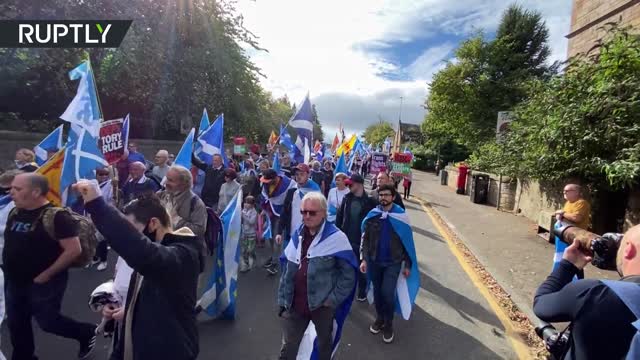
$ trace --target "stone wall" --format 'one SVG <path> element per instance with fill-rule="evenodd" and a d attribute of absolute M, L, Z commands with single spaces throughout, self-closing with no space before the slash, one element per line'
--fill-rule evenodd
<path fill-rule="evenodd" d="M 0 130 L 0 169 L 7 169 L 13 167 L 13 162 L 16 151 L 21 148 L 27 148 L 31 149 L 46 137 L 47 133 L 32 133 L 8 131 Z M 165 149 L 172 153 L 177 154 L 182 144 L 180 141 L 152 140 L 144 139 L 131 139 L 130 142 L 133 141 L 138 144 L 138 150 L 143 153 L 146 159 L 153 160 L 155 153 L 160 149 Z"/>
<path fill-rule="evenodd" d="M 470 196 L 471 190 L 471 186 L 474 174 L 484 174 L 490 176 L 489 189 L 487 199 L 487 205 L 498 207 L 498 195 L 500 192 L 500 210 L 507 211 L 513 211 L 515 205 L 516 181 L 514 181 L 508 177 L 502 177 L 502 183 L 499 175 L 485 173 L 474 171 L 469 171 L 467 176 L 465 194 Z M 459 172 L 457 167 L 451 166 L 447 166 L 446 169 L 448 176 L 447 186 L 453 190 L 457 190 L 457 180 Z M 500 191 L 497 190 L 501 187 Z"/>
<path fill-rule="evenodd" d="M 526 217 L 533 221 L 538 223 L 542 219 L 545 224 L 556 210 L 562 208 L 564 201 L 562 193 L 563 186 L 553 187 L 542 186 L 537 180 L 524 180 L 518 179 L 517 183 L 514 209 L 516 213 Z"/>
<path fill-rule="evenodd" d="M 579 53 L 584 53 L 590 50 L 597 40 L 603 37 L 604 32 L 600 27 L 609 22 L 618 22 L 622 25 L 629 25 L 635 27 L 640 27 L 640 3 L 636 0 L 574 0 L 573 4 L 571 24 L 571 30 L 567 37 L 569 39 L 568 48 L 568 56 L 571 57 Z"/>

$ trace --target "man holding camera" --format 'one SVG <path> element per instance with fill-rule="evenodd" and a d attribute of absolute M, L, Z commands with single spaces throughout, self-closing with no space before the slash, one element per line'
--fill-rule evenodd
<path fill-rule="evenodd" d="M 551 322 L 571 322 L 568 349 L 563 349 L 560 354 L 555 354 L 556 358 L 571 359 L 621 359 L 627 354 L 632 339 L 638 330 L 632 324 L 638 319 L 626 304 L 631 299 L 630 306 L 640 306 L 640 296 L 622 297 L 618 295 L 620 287 L 624 287 L 631 293 L 640 293 L 640 224 L 629 230 L 624 236 L 619 246 L 616 260 L 618 271 L 623 277 L 620 281 L 603 281 L 592 279 L 573 281 L 574 276 L 592 260 L 592 250 L 586 249 L 577 239 L 565 250 L 561 263 L 539 288 L 534 299 L 534 312 L 541 320 Z M 606 234 L 603 236 L 615 236 L 615 234 Z"/>

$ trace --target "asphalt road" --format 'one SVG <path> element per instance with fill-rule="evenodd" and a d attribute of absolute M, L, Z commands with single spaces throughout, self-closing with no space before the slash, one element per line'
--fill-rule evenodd
<path fill-rule="evenodd" d="M 517 359 L 516 355 L 501 323 L 489 304 L 465 272 L 443 238 L 418 202 L 407 202 L 407 208 L 413 227 L 421 274 L 422 287 L 410 320 L 395 319 L 395 341 L 391 344 L 383 343 L 381 334 L 373 335 L 367 330 L 374 318 L 374 307 L 364 303 L 355 303 L 345 327 L 337 358 L 354 360 L 363 359 Z M 281 339 L 280 324 L 276 313 L 275 296 L 278 277 L 268 277 L 261 267 L 241 276 L 239 281 L 237 317 L 234 321 L 224 321 L 204 319 L 200 323 L 200 359 L 239 359 L 256 360 L 277 359 Z M 63 313 L 82 321 L 96 322 L 100 319 L 98 314 L 92 313 L 87 306 L 88 296 L 95 286 L 108 279 L 113 269 L 102 272 L 94 270 L 76 269 L 72 271 L 63 306 Z M 37 354 L 41 360 L 75 359 L 78 345 L 73 341 L 44 333 L 34 324 Z M 108 343 L 106 339 L 99 339 L 94 359 L 107 359 Z M 7 328 L 3 325 L 1 348 L 5 355 L 11 354 Z M 265 258 L 267 251 L 258 248 L 259 256 Z"/>

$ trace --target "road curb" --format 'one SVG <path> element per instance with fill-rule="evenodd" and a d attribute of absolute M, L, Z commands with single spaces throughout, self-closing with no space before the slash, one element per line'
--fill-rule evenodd
<path fill-rule="evenodd" d="M 422 206 L 424 211 L 431 219 L 438 230 L 445 239 L 456 257 L 467 274 L 486 299 L 507 331 L 513 346 L 520 359 L 546 359 L 546 351 L 542 342 L 535 333 L 533 323 L 530 317 L 526 315 L 512 299 L 510 294 L 505 289 L 485 267 L 463 239 L 461 235 L 455 230 L 455 226 L 443 215 L 433 208 L 429 202 L 420 196 L 412 195 Z"/>

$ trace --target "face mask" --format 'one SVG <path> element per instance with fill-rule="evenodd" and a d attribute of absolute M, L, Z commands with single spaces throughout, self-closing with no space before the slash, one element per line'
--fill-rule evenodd
<path fill-rule="evenodd" d="M 157 241 L 156 240 L 156 231 L 150 231 L 149 229 L 149 225 L 147 225 L 142 232 L 143 234 L 153 242 Z"/>

